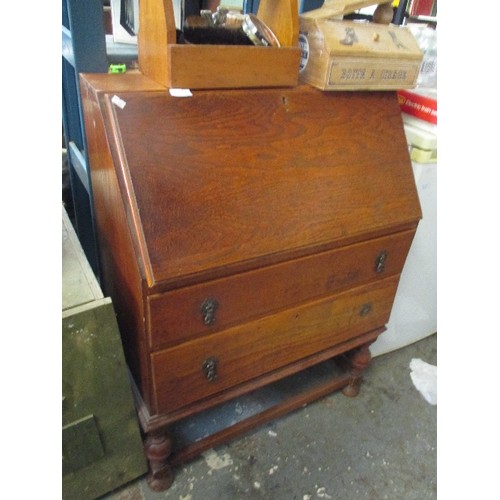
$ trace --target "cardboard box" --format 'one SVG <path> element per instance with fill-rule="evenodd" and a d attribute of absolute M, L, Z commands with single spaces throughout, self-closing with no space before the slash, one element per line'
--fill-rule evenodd
<path fill-rule="evenodd" d="M 299 44 L 302 52 L 299 76 L 299 80 L 323 90 L 393 90 L 414 88 L 418 77 L 423 54 L 410 30 L 405 27 L 325 18 L 310 18 L 301 14 L 300 22 Z"/>

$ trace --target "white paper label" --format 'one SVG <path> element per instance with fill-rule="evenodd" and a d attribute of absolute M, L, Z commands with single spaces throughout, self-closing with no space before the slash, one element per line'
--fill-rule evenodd
<path fill-rule="evenodd" d="M 170 95 L 174 97 L 190 97 L 193 95 L 189 89 L 175 88 L 170 88 L 169 91 Z"/>
<path fill-rule="evenodd" d="M 111 102 L 117 106 L 121 109 L 122 109 L 126 106 L 126 102 L 118 96 L 116 95 L 114 95 L 111 100 Z"/>

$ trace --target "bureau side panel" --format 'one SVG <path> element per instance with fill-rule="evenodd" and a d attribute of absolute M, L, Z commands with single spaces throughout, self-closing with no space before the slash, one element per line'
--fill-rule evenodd
<path fill-rule="evenodd" d="M 141 391 L 142 396 L 148 406 L 151 400 L 149 392 L 150 368 L 146 342 L 146 329 L 143 298 L 143 288 L 144 280 L 138 265 L 132 239 L 128 225 L 124 206 L 107 138 L 99 101 L 100 93 L 96 91 L 81 78 L 82 98 L 94 203 L 100 261 L 102 274 L 102 286 L 106 295 L 111 297 L 115 308 L 128 364 Z"/>

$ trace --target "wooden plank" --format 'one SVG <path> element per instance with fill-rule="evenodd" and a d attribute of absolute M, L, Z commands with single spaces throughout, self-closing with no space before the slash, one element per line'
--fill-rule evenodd
<path fill-rule="evenodd" d="M 145 473 L 147 469 L 137 417 L 134 408 L 132 393 L 113 306 L 109 297 L 64 311 L 62 318 L 62 390 L 63 394 L 62 413 L 68 464 L 64 467 L 63 484 L 64 498 L 95 498 Z"/>
<path fill-rule="evenodd" d="M 87 88 L 91 88 L 94 93 L 110 92 L 117 93 L 128 91 L 140 91 L 165 90 L 165 86 L 162 85 L 136 70 L 129 70 L 125 73 L 119 74 L 104 74 L 82 73 L 80 77 L 81 84 Z"/>
<path fill-rule="evenodd" d="M 170 75 L 169 73 L 168 46 L 176 43 L 176 30 L 172 0 L 141 0 L 139 4 L 139 20 L 140 30 L 138 36 L 138 59 L 139 67 L 142 73 L 167 88 Z"/>
<path fill-rule="evenodd" d="M 80 469 L 89 465 L 103 457 L 105 453 L 94 415 L 87 415 L 62 427 L 62 464 L 63 476 L 72 472 L 76 472 Z"/>
<path fill-rule="evenodd" d="M 168 49 L 170 65 L 168 86 L 194 89 L 260 87 L 290 87 L 297 85 L 300 54 L 300 49 L 293 47 L 276 48 L 272 47 L 196 45 L 170 45 Z"/>
<path fill-rule="evenodd" d="M 281 47 L 295 46 L 297 44 L 299 27 L 297 14 L 298 10 L 298 4 L 297 0 L 280 0 L 266 1 L 262 0 L 259 4 L 257 17 L 270 28 L 279 40 Z"/>
<path fill-rule="evenodd" d="M 253 429 L 293 411 L 299 409 L 305 405 L 324 397 L 341 388 L 348 384 L 350 377 L 348 374 L 336 378 L 304 393 L 290 398 L 271 408 L 224 429 L 206 438 L 191 444 L 172 454 L 170 461 L 171 465 L 178 465 L 191 459 L 203 452 L 207 450 L 244 434 Z"/>
<path fill-rule="evenodd" d="M 64 207 L 62 207 L 62 310 L 64 311 L 79 305 L 98 300 L 103 298 L 103 294 L 95 276 L 87 260 L 72 224 Z"/>

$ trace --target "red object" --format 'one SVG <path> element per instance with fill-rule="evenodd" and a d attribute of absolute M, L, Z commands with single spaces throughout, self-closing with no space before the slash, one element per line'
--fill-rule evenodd
<path fill-rule="evenodd" d="M 413 0 L 411 4 L 409 12 L 410 16 L 431 16 L 434 4 L 434 0 Z"/>
<path fill-rule="evenodd" d="M 399 90 L 397 93 L 401 111 L 426 121 L 430 123 L 437 124 L 437 100 L 431 97 L 428 97 L 418 93 L 405 90 Z"/>

